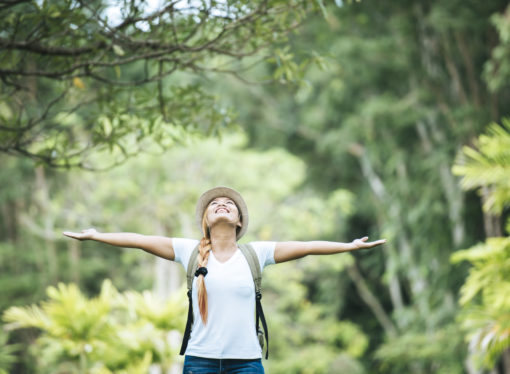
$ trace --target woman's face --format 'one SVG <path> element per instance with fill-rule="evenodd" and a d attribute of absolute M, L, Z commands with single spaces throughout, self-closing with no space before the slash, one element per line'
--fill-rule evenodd
<path fill-rule="evenodd" d="M 239 215 L 239 211 L 234 201 L 229 198 L 225 197 L 219 197 L 212 200 L 209 204 L 206 211 L 206 217 L 209 228 L 215 224 L 221 222 L 228 222 L 240 227 L 241 227 L 241 221 Z"/>

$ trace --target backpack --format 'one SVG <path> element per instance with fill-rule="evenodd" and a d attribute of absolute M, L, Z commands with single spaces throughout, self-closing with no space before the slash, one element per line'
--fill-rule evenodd
<path fill-rule="evenodd" d="M 269 346 L 268 339 L 268 333 L 267 326 L 261 303 L 262 294 L 261 293 L 261 282 L 262 276 L 259 261 L 256 252 L 250 244 L 240 244 L 239 248 L 246 259 L 250 268 L 255 287 L 256 303 L 256 323 L 255 327 L 260 345 L 263 350 L 264 346 L 264 337 L 266 344 L 266 353 L 265 358 L 268 359 L 268 350 Z M 186 350 L 191 331 L 191 327 L 193 323 L 192 296 L 192 284 L 198 264 L 199 243 L 191 253 L 187 269 L 187 293 L 189 305 L 187 321 L 180 352 L 180 355 L 184 355 Z M 261 321 L 263 330 L 260 329 L 259 324 L 259 320 Z"/>

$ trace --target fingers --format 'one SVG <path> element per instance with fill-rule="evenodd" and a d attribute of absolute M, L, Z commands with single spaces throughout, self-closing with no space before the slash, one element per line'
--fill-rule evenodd
<path fill-rule="evenodd" d="M 386 239 L 380 239 L 382 240 L 378 240 L 373 242 L 366 243 L 366 244 L 371 246 L 372 247 L 384 244 L 385 242 L 386 244 Z"/>
<path fill-rule="evenodd" d="M 82 240 L 87 238 L 94 234 L 96 232 L 97 232 L 94 228 L 91 228 L 87 229 L 81 230 L 81 232 L 76 232 L 66 231 L 62 232 L 63 235 L 76 239 Z"/>
<path fill-rule="evenodd" d="M 363 246 L 360 248 L 370 248 L 386 243 L 386 239 L 382 239 L 375 241 L 371 242 L 367 242 L 368 238 L 368 236 L 366 236 L 358 240 L 362 242 L 361 245 Z"/>
<path fill-rule="evenodd" d="M 83 235 L 79 233 L 76 233 L 67 231 L 63 232 L 62 234 L 71 238 L 78 239 Z"/>

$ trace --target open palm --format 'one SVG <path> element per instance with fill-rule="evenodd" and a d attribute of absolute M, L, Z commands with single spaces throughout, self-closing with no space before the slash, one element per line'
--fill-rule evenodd
<path fill-rule="evenodd" d="M 358 249 L 365 249 L 372 248 L 379 245 L 386 243 L 386 239 L 376 240 L 377 241 L 368 242 L 368 237 L 366 236 L 360 239 L 356 239 L 352 242 L 357 248 Z"/>
<path fill-rule="evenodd" d="M 97 230 L 93 228 L 89 228 L 91 229 L 87 229 L 83 230 L 79 233 L 72 232 L 68 231 L 63 232 L 63 235 L 70 237 L 75 239 L 82 240 L 92 239 L 93 235 L 97 233 Z"/>

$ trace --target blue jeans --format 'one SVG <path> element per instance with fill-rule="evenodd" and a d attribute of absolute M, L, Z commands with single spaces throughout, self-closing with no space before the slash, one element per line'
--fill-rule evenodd
<path fill-rule="evenodd" d="M 261 359 L 212 359 L 186 355 L 185 358 L 183 370 L 183 374 L 264 374 L 264 369 L 261 362 Z"/>

